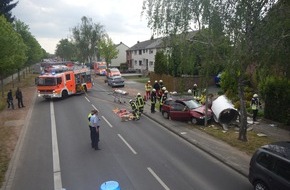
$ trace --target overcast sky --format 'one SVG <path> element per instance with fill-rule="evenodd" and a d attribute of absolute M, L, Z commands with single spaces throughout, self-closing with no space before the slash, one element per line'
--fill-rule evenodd
<path fill-rule="evenodd" d="M 45 50 L 50 53 L 54 53 L 57 43 L 62 39 L 69 38 L 71 35 L 70 29 L 81 23 L 81 18 L 85 16 L 92 19 L 94 23 L 99 23 L 104 26 L 104 28 L 115 44 L 122 42 L 128 46 L 131 47 L 139 41 L 149 40 L 152 34 L 150 30 L 147 26 L 147 21 L 144 15 L 141 18 L 142 4 L 143 0 L 18 0 L 19 2 L 17 6 L 11 11 L 14 16 L 29 26 L 31 33 Z"/>

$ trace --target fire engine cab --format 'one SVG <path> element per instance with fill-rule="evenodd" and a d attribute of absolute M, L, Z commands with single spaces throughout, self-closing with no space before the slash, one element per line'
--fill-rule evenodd
<path fill-rule="evenodd" d="M 38 94 L 38 96 L 46 99 L 53 98 L 65 98 L 70 95 L 83 93 L 87 91 L 92 88 L 91 74 L 90 69 L 80 66 L 53 65 L 48 68 L 44 69 L 44 71 L 41 75 L 36 78 L 36 82 Z"/>

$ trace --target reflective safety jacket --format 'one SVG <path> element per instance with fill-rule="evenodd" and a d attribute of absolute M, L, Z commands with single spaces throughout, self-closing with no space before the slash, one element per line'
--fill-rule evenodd
<path fill-rule="evenodd" d="M 140 96 L 142 95 L 138 95 L 136 99 L 136 103 L 139 109 L 140 108 L 144 108 L 144 104 L 145 104 L 143 97 Z"/>
<path fill-rule="evenodd" d="M 251 108 L 252 110 L 256 110 L 261 106 L 261 102 L 260 104 L 259 98 L 252 98 L 251 103 Z"/>
<path fill-rule="evenodd" d="M 133 111 L 138 110 L 138 107 L 135 101 L 131 101 L 130 104 Z"/>
<path fill-rule="evenodd" d="M 146 83 L 145 86 L 145 91 L 151 91 L 152 87 L 149 83 Z"/>
<path fill-rule="evenodd" d="M 162 94 L 160 101 L 160 105 L 164 105 L 163 104 L 167 98 L 167 93 L 163 93 L 165 94 Z"/>

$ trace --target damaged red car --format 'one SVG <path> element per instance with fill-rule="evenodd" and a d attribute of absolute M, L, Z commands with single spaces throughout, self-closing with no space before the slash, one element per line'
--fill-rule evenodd
<path fill-rule="evenodd" d="M 208 109 L 206 114 L 206 106 L 201 104 L 195 100 L 193 99 L 178 99 L 172 100 L 174 99 L 170 98 L 166 100 L 162 106 L 161 111 L 164 118 L 169 119 L 181 121 L 189 121 L 193 124 L 203 124 L 206 117 L 208 121 L 212 120 L 213 115 L 212 110 Z M 204 116 L 206 116 L 207 113 L 207 117 Z"/>

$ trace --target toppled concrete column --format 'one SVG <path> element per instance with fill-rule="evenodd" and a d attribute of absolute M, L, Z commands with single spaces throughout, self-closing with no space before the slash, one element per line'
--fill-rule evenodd
<path fill-rule="evenodd" d="M 214 114 L 214 120 L 219 123 L 223 126 L 226 126 L 237 119 L 239 112 L 234 107 L 230 100 L 229 101 L 225 95 L 221 95 L 223 96 L 220 96 L 212 102 L 212 106 L 211 108 Z"/>

